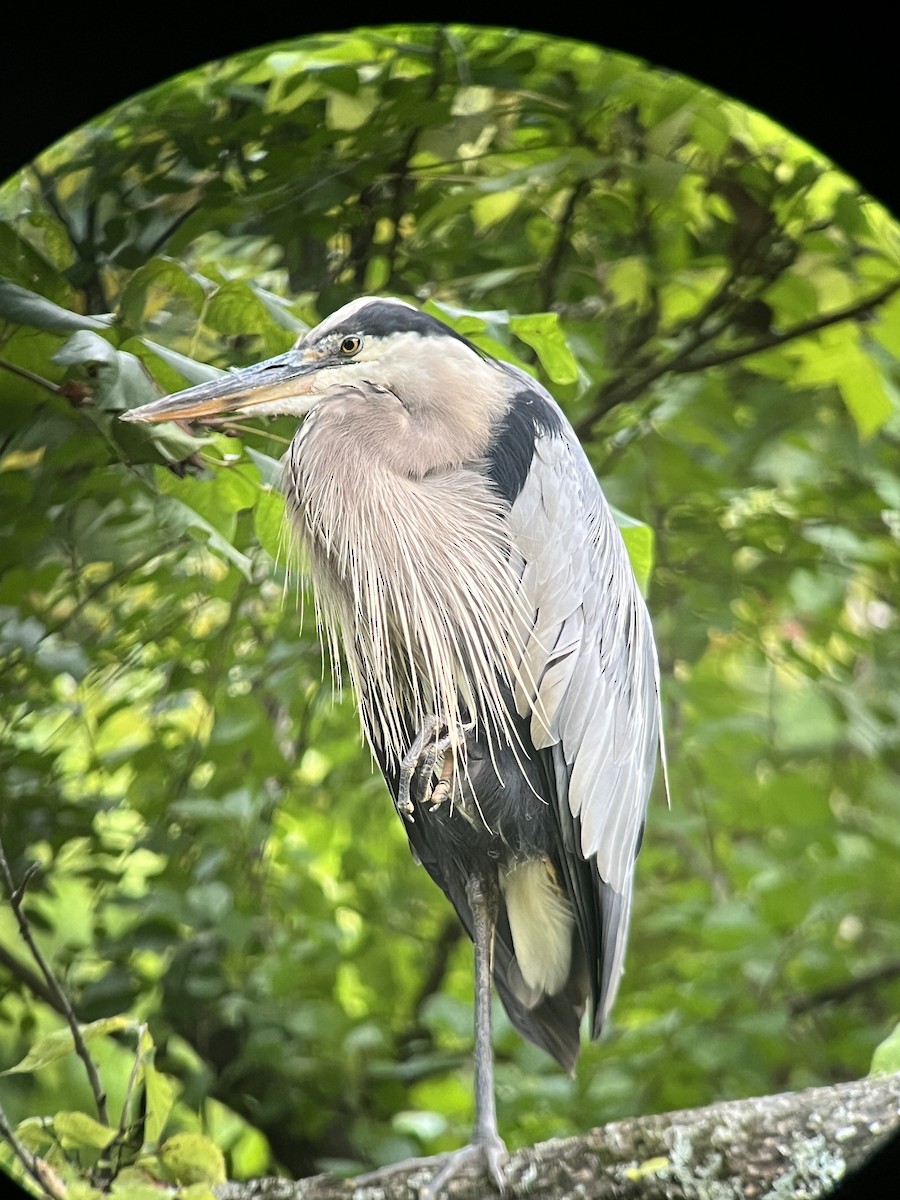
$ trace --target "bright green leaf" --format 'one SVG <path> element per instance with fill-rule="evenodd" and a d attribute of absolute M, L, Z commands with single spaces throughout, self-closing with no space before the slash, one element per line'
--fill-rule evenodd
<path fill-rule="evenodd" d="M 203 1183 L 212 1185 L 224 1183 L 226 1179 L 225 1162 L 222 1153 L 212 1140 L 198 1133 L 180 1133 L 172 1136 L 161 1147 L 159 1153 L 160 1160 L 174 1181 L 180 1185 Z"/>
<path fill-rule="evenodd" d="M 278 492 L 272 489 L 260 492 L 254 511 L 254 526 L 257 538 L 270 557 L 277 562 L 284 562 L 290 551 L 290 534 L 286 527 L 286 517 L 284 497 Z"/>
<path fill-rule="evenodd" d="M 510 317 L 509 328 L 517 337 L 535 350 L 546 373 L 554 383 L 563 385 L 575 383 L 578 378 L 578 365 L 568 345 L 556 312 Z"/>
<path fill-rule="evenodd" d="M 85 1113 L 74 1111 L 61 1111 L 53 1115 L 53 1127 L 63 1146 L 67 1149 L 77 1150 L 83 1148 L 103 1149 L 109 1145 L 116 1135 L 116 1131 L 108 1125 L 103 1124 Z"/>
<path fill-rule="evenodd" d="M 14 1066 L 7 1069 L 0 1074 L 10 1074 L 34 1071 L 63 1057 L 74 1051 L 74 1038 L 71 1029 L 59 1029 L 46 1036 L 30 1049 L 26 1056 Z M 100 1019 L 80 1027 L 81 1036 L 85 1042 L 89 1042 L 96 1037 L 133 1028 L 135 1022 L 130 1018 L 123 1015 Z"/>
<path fill-rule="evenodd" d="M 871 1075 L 887 1074 L 900 1071 L 900 1024 L 898 1024 L 888 1036 L 876 1048 L 873 1054 L 870 1072 Z"/>

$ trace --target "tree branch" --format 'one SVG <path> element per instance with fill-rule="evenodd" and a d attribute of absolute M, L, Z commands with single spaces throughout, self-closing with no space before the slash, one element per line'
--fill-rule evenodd
<path fill-rule="evenodd" d="M 793 999 L 789 1007 L 793 1014 L 799 1014 L 831 1002 L 840 1002 L 862 992 L 868 991 L 884 983 L 900 977 L 900 960 L 893 960 L 845 981 Z"/>
<path fill-rule="evenodd" d="M 872 295 L 845 307 L 798 323 L 779 333 L 775 332 L 764 335 L 747 347 L 737 347 L 671 367 L 672 373 L 684 373 L 703 370 L 713 366 L 722 365 L 783 344 L 824 328 L 858 316 L 884 302 L 900 290 L 900 280 L 894 280 Z"/>
<path fill-rule="evenodd" d="M 595 419 L 617 406 L 636 398 L 655 380 L 666 374 L 687 374 L 726 364 L 792 341 L 822 329 L 859 316 L 883 303 L 900 290 L 900 279 L 894 279 L 877 291 L 843 308 L 831 311 L 798 323 L 782 331 L 764 335 L 751 344 L 722 351 L 698 359 L 694 353 L 700 341 L 695 337 L 668 358 L 658 359 L 643 369 L 635 372 L 630 379 L 620 375 L 601 389 L 597 403 L 575 430 L 581 438 L 588 436 Z"/>
<path fill-rule="evenodd" d="M 37 999 L 41 1000 L 60 1014 L 65 1015 L 53 990 L 46 985 L 40 975 L 7 950 L 4 946 L 0 945 L 0 966 L 5 967 L 11 976 L 21 981 Z"/>
<path fill-rule="evenodd" d="M 22 378 L 55 394 L 63 394 L 63 389 L 45 378 L 25 368 L 6 360 L 0 359 L 0 369 L 6 370 L 21 377 Z"/>
<path fill-rule="evenodd" d="M 73 1037 L 75 1051 L 84 1064 L 101 1123 L 109 1124 L 106 1096 L 100 1080 L 98 1071 L 82 1035 L 80 1025 L 72 1005 L 32 935 L 30 926 L 22 906 L 22 902 L 26 888 L 36 869 L 36 863 L 27 871 L 21 885 L 16 885 L 0 838 L 0 872 L 8 892 L 11 908 L 16 919 L 20 934 L 49 990 L 56 999 L 50 1002 L 65 1018 Z"/>
<path fill-rule="evenodd" d="M 708 1107 L 618 1121 L 577 1138 L 552 1140 L 512 1154 L 505 1170 L 507 1200 L 538 1195 L 544 1200 L 567 1200 L 589 1195 L 593 1200 L 702 1200 L 710 1197 L 819 1196 L 829 1193 L 836 1182 L 867 1159 L 900 1123 L 900 1073 L 798 1092 L 722 1103 Z M 268 1178 L 218 1187 L 219 1200 L 414 1200 L 418 1188 L 436 1172 L 440 1159 L 417 1159 L 355 1181 L 319 1176 L 294 1182 Z M 474 1171 L 460 1176 L 451 1192 L 454 1200 L 485 1200 L 486 1181 Z"/>
<path fill-rule="evenodd" d="M 52 1200 L 67 1200 L 67 1189 L 49 1165 L 32 1153 L 17 1137 L 2 1107 L 0 1107 L 0 1138 L 6 1141 L 24 1170 Z"/>
<path fill-rule="evenodd" d="M 565 251 L 568 247 L 571 228 L 579 201 L 590 188 L 593 181 L 586 176 L 570 189 L 563 214 L 557 221 L 555 238 L 549 254 L 540 269 L 538 277 L 539 305 L 544 310 L 549 309 L 555 297 L 555 287 Z"/>

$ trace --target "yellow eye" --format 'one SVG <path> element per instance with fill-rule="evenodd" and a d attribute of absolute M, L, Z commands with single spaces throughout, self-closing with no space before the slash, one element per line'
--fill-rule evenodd
<path fill-rule="evenodd" d="M 340 350 L 341 354 L 351 356 L 356 354 L 362 348 L 362 339 L 356 335 L 345 337 L 340 344 Z"/>

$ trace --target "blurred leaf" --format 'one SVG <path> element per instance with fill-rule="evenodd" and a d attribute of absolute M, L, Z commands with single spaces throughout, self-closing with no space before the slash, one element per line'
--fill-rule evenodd
<path fill-rule="evenodd" d="M 61 1111 L 53 1115 L 53 1128 L 65 1149 L 76 1150 L 86 1147 L 104 1150 L 110 1144 L 116 1135 L 116 1130 L 95 1120 L 86 1114 L 79 1112 L 69 1112 Z"/>
<path fill-rule="evenodd" d="M 173 1181 L 181 1186 L 202 1183 L 213 1185 L 226 1182 L 225 1160 L 221 1152 L 210 1139 L 200 1134 L 190 1133 L 179 1133 L 168 1139 L 160 1149 L 159 1156 L 162 1164 Z"/>
<path fill-rule="evenodd" d="M 654 550 L 654 534 L 652 528 L 644 523 L 614 508 L 613 515 L 627 549 L 632 568 L 642 593 L 647 596 L 653 568 Z"/>
<path fill-rule="evenodd" d="M 0 319 L 34 328 L 61 333 L 77 330 L 96 330 L 108 328 L 114 321 L 112 314 L 98 317 L 81 315 L 65 309 L 46 298 L 0 276 Z"/>
<path fill-rule="evenodd" d="M 4 1075 L 34 1071 L 46 1066 L 74 1051 L 74 1037 L 70 1029 L 60 1029 L 49 1034 L 38 1041 L 20 1062 L 0 1073 Z M 100 1036 L 133 1028 L 134 1022 L 126 1016 L 117 1016 L 98 1020 L 79 1027 L 83 1040 L 87 1043 Z"/>
<path fill-rule="evenodd" d="M 872 1059 L 870 1075 L 886 1074 L 900 1071 L 900 1024 L 898 1024 L 888 1036 L 875 1049 Z"/>

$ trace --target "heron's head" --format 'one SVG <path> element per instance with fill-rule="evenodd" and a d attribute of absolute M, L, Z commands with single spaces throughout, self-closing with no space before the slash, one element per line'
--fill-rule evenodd
<path fill-rule="evenodd" d="M 123 414 L 126 421 L 202 420 L 210 417 L 303 415 L 320 406 L 334 403 L 345 417 L 358 418 L 363 425 L 434 438 L 459 445 L 460 457 L 473 458 L 485 451 L 492 427 L 507 405 L 511 380 L 501 365 L 438 320 L 397 299 L 365 297 L 346 304 L 302 337 L 288 353 L 232 372 Z"/>

